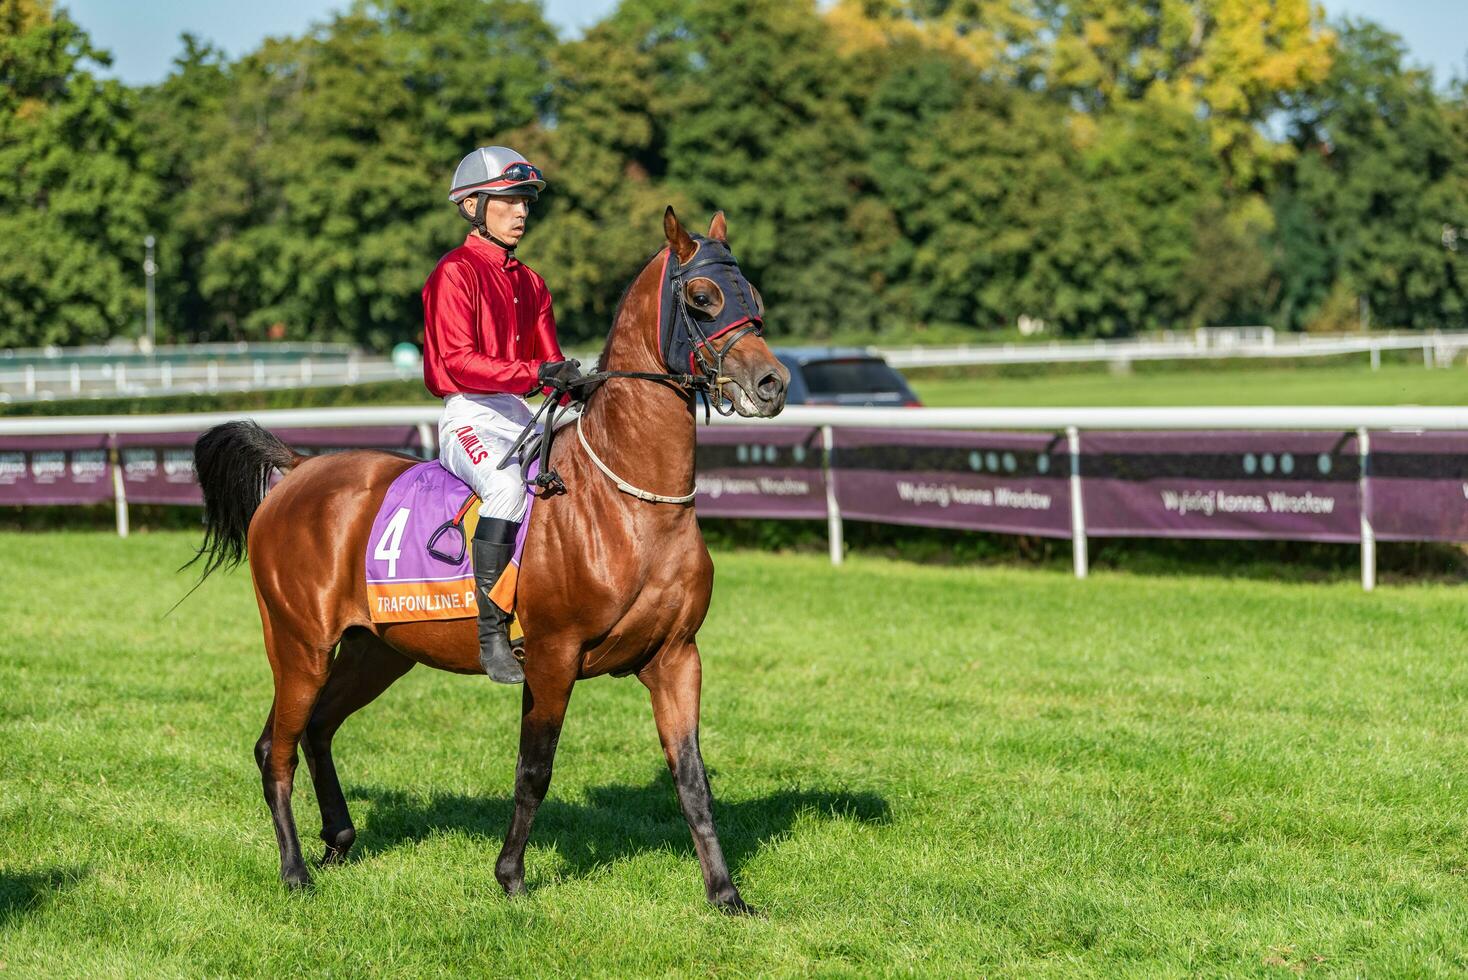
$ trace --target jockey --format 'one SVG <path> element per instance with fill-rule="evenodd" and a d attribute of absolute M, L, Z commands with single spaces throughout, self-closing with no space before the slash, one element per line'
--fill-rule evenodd
<path fill-rule="evenodd" d="M 476 587 L 481 664 L 488 675 L 500 683 L 522 683 L 524 670 L 511 652 L 507 632 L 508 616 L 488 596 L 511 559 L 517 534 L 526 512 L 526 491 L 517 466 L 497 467 L 532 415 L 524 398 L 551 382 L 568 383 L 580 376 L 578 361 L 566 361 L 558 345 L 551 296 L 542 278 L 514 257 L 514 250 L 524 234 L 530 207 L 546 184 L 540 171 L 507 146 L 491 146 L 475 149 L 458 164 L 448 197 L 473 228 L 463 243 L 442 258 L 424 286 L 424 380 L 429 391 L 445 400 L 439 431 L 440 463 L 474 490 L 481 501 L 472 551 Z"/>

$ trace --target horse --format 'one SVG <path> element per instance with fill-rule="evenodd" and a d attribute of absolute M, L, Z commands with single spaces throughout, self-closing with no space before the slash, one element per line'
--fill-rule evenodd
<path fill-rule="evenodd" d="M 789 375 L 762 339 L 763 303 L 728 253 L 725 216 L 716 214 L 704 239 L 688 233 L 669 206 L 663 220 L 666 242 L 633 279 L 618 307 L 600 365 L 603 381 L 587 396 L 577 438 L 556 439 L 549 458 L 566 492 L 542 497 L 531 512 L 516 608 L 524 634 L 524 679 L 513 813 L 495 868 L 495 877 L 509 897 L 524 893 L 524 853 L 536 813 L 549 788 L 557 744 L 573 686 L 581 678 L 635 675 L 649 690 L 657 731 L 697 853 L 709 902 L 731 914 L 752 912 L 732 880 L 712 817 L 712 797 L 699 745 L 701 665 L 696 637 L 710 605 L 714 568 L 692 508 L 698 391 L 683 373 L 696 363 L 710 367 L 703 395 L 747 417 L 773 417 L 783 409 Z M 325 867 L 343 862 L 357 836 L 332 757 L 332 739 L 346 718 L 375 699 L 416 664 L 482 677 L 474 619 L 373 624 L 364 581 L 365 543 L 391 481 L 418 460 L 387 452 L 355 451 L 303 457 L 254 422 L 230 422 L 208 431 L 196 442 L 195 464 L 205 501 L 204 574 L 248 560 L 274 683 L 274 700 L 253 752 L 279 847 L 281 880 L 292 890 L 311 886 L 290 804 L 299 748 L 303 749 L 320 806 Z M 737 330 L 709 333 L 731 289 L 760 306 Z M 678 309 L 687 362 L 668 363 L 661 319 L 669 301 Z M 688 268 L 701 248 L 727 257 L 722 270 L 671 278 L 668 270 Z M 285 474 L 272 488 L 273 470 Z"/>

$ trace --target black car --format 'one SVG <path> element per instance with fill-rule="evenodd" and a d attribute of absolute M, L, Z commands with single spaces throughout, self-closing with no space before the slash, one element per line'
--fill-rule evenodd
<path fill-rule="evenodd" d="M 778 348 L 774 354 L 791 372 L 786 404 L 894 407 L 915 407 L 921 404 L 901 374 L 873 351 L 860 348 L 812 348 Z"/>

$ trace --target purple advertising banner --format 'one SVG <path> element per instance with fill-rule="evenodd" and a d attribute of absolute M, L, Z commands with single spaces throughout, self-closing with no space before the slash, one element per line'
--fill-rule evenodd
<path fill-rule="evenodd" d="M 856 520 L 1061 537 L 1071 536 L 1069 459 L 1064 438 L 1050 434 L 914 431 L 886 429 L 838 429 L 834 431 L 833 479 L 842 516 Z"/>
<path fill-rule="evenodd" d="M 1313 432 L 1173 432 L 1081 434 L 1081 469 L 1086 532 L 1094 536 L 1146 536 L 1331 541 L 1360 540 L 1359 461 L 1355 435 Z"/>
<path fill-rule="evenodd" d="M 112 499 L 113 493 L 107 436 L 90 435 L 10 436 L 0 438 L 0 505 L 76 505 L 101 503 Z"/>
<path fill-rule="evenodd" d="M 800 428 L 719 429 L 699 427 L 696 455 L 697 486 L 696 509 L 700 515 L 714 517 L 793 519 L 823 519 L 827 512 L 822 465 L 824 456 L 819 429 Z"/>
<path fill-rule="evenodd" d="M 199 434 L 194 432 L 119 434 L 115 440 L 122 468 L 125 493 L 129 502 L 165 504 L 202 504 L 202 497 L 193 474 L 193 445 Z M 320 429 L 283 429 L 273 432 L 296 451 L 312 455 L 352 448 L 375 448 L 392 450 L 416 456 L 421 455 L 417 428 L 410 426 Z"/>
<path fill-rule="evenodd" d="M 1436 432 L 1408 433 L 1370 432 L 1368 471 L 1368 510 L 1376 538 L 1384 540 L 1417 540 L 1468 541 L 1468 432 Z"/>
<path fill-rule="evenodd" d="M 114 438 L 123 477 L 124 493 L 129 503 L 172 504 L 202 504 L 202 497 L 193 474 L 193 445 L 199 433 L 181 432 L 175 433 L 121 434 Z"/>

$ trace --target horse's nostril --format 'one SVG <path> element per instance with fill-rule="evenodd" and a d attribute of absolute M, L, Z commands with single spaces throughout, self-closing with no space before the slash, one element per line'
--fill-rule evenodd
<path fill-rule="evenodd" d="M 767 400 L 772 400 L 779 396 L 784 386 L 777 372 L 770 371 L 760 380 L 756 387 L 760 396 Z"/>

